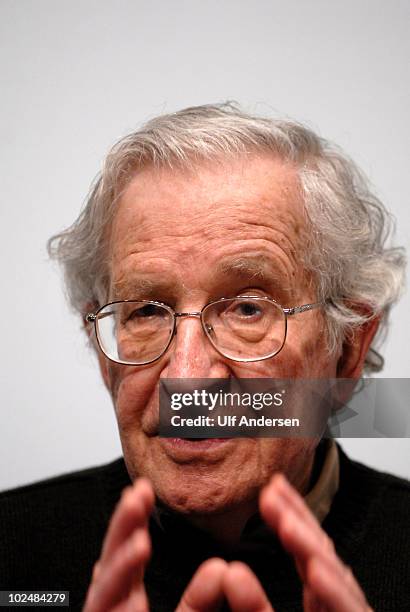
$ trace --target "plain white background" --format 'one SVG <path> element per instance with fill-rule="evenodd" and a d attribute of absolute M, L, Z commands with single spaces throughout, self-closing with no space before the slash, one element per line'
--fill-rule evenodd
<path fill-rule="evenodd" d="M 67 310 L 57 268 L 47 260 L 45 244 L 50 235 L 71 223 L 77 216 L 92 179 L 98 171 L 103 157 L 111 143 L 154 115 L 191 105 L 235 99 L 250 111 L 288 116 L 301 120 L 340 145 L 365 169 L 377 192 L 397 218 L 397 243 L 410 245 L 410 212 L 408 189 L 409 95 L 409 4 L 407 0 L 280 1 L 272 0 L 108 1 L 2 0 L 0 5 L 1 73 L 2 92 L 0 101 L 1 167 L 1 380 L 0 489 L 116 458 L 120 448 L 110 401 L 100 381 L 95 358 L 87 348 L 79 320 Z M 342 444 L 365 463 L 409 477 L 409 440 L 398 440 L 344 440 Z M 386 377 L 409 377 L 410 301 L 408 294 L 394 310 L 390 336 L 385 349 Z"/>

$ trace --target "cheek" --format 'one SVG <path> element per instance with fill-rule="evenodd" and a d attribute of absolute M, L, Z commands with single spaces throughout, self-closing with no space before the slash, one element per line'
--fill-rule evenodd
<path fill-rule="evenodd" d="M 326 328 L 322 319 L 318 319 L 313 322 L 307 322 L 304 327 L 301 322 L 290 327 L 285 345 L 282 351 L 278 356 L 278 370 L 280 370 L 278 377 L 291 378 L 316 378 L 335 377 L 336 369 L 336 359 L 329 354 L 327 342 Z"/>
<path fill-rule="evenodd" d="M 113 364 L 110 370 L 110 385 L 113 402 L 120 431 L 126 431 L 130 428 L 147 420 L 148 412 L 151 419 L 155 416 L 154 412 L 158 404 L 157 399 L 157 390 L 158 374 L 154 368 L 144 370 L 123 366 Z"/>
<path fill-rule="evenodd" d="M 307 379 L 318 378 L 336 378 L 337 359 L 329 354 L 326 341 L 325 322 L 320 318 L 314 321 L 293 321 L 289 323 L 287 338 L 284 347 L 275 357 L 264 361 L 244 363 L 245 364 L 231 362 L 230 367 L 236 377 L 240 378 L 275 378 L 282 379 L 303 378 Z"/>
<path fill-rule="evenodd" d="M 259 448 L 259 462 L 261 466 L 260 474 L 261 484 L 266 484 L 273 472 L 278 471 L 283 472 L 294 487 L 303 492 L 308 487 L 308 479 L 313 461 L 314 453 L 318 440 L 314 438 L 277 438 L 275 439 L 262 439 Z"/>

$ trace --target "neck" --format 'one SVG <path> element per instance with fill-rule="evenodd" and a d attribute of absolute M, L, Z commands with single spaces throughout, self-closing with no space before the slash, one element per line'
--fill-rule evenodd
<path fill-rule="evenodd" d="M 196 527 L 208 533 L 217 541 L 225 547 L 230 548 L 239 542 L 244 529 L 249 519 L 257 513 L 258 509 L 257 498 L 247 503 L 222 512 L 217 514 L 188 516 L 188 521 Z"/>

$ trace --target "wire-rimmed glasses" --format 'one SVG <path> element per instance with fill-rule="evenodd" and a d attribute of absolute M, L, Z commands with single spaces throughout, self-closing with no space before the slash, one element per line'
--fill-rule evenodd
<path fill-rule="evenodd" d="M 223 298 L 208 303 L 198 312 L 176 312 L 165 303 L 148 300 L 132 300 L 114 301 L 102 306 L 94 313 L 88 313 L 85 318 L 87 322 L 94 324 L 98 345 L 106 357 L 116 363 L 127 365 L 147 365 L 161 358 L 168 349 L 177 330 L 177 318 L 195 317 L 200 319 L 204 333 L 216 350 L 226 358 L 239 362 L 250 362 L 268 359 L 278 354 L 285 344 L 287 332 L 287 317 L 322 306 L 324 303 L 312 303 L 285 309 L 268 296 L 243 295 L 231 298 Z"/>

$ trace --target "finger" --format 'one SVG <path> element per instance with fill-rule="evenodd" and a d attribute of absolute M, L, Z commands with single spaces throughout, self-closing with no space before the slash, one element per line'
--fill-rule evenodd
<path fill-rule="evenodd" d="M 201 565 L 196 572 L 185 591 L 179 604 L 176 612 L 216 612 L 222 604 L 224 599 L 222 584 L 223 576 L 227 569 L 227 563 L 221 559 L 215 558 L 208 560 Z"/>
<path fill-rule="evenodd" d="M 142 583 L 139 588 L 133 591 L 132 592 L 127 602 L 127 605 L 124 612 L 149 612 L 149 604 L 145 589 Z"/>
<path fill-rule="evenodd" d="M 285 549 L 294 556 L 303 579 L 305 579 L 306 571 L 306 566 L 309 560 L 314 557 L 325 559 L 328 563 L 332 563 L 336 572 L 342 577 L 343 573 L 343 566 L 334 551 L 332 544 L 322 537 L 318 537 L 317 533 L 301 521 L 301 519 L 291 510 L 289 510 L 280 517 L 277 528 L 277 533 Z"/>
<path fill-rule="evenodd" d="M 256 577 L 249 567 L 243 563 L 239 562 L 233 562 L 229 564 L 228 569 L 223 578 L 223 587 L 226 598 L 233 612 L 273 612 L 273 609 L 261 585 Z"/>
<path fill-rule="evenodd" d="M 305 585 L 303 592 L 303 608 L 304 612 L 328 612 L 328 608 L 320 601 L 318 597 L 313 590 L 309 585 Z"/>
<path fill-rule="evenodd" d="M 149 612 L 149 604 L 145 589 L 142 585 L 138 590 L 132 591 L 128 598 L 110 610 L 110 612 Z"/>
<path fill-rule="evenodd" d="M 329 565 L 322 559 L 316 557 L 309 562 L 307 579 L 310 587 L 316 597 L 325 608 L 331 612 L 369 612 L 370 608 L 367 603 L 362 591 L 351 588 L 350 582 L 357 584 L 350 571 L 346 567 L 346 575 L 344 580 L 340 580 L 338 575 L 335 574 L 333 566 Z"/>
<path fill-rule="evenodd" d="M 101 570 L 101 565 L 99 561 L 94 564 L 94 565 L 92 573 L 92 582 L 97 580 Z"/>
<path fill-rule="evenodd" d="M 86 599 L 85 612 L 101 612 L 110 609 L 128 597 L 132 586 L 134 586 L 134 592 L 143 591 L 142 577 L 144 568 L 150 556 L 151 548 L 148 532 L 146 528 L 139 528 L 132 535 L 115 553 L 111 559 L 101 566 L 90 586 Z M 135 578 L 136 573 L 141 577 L 139 585 L 135 585 Z"/>
<path fill-rule="evenodd" d="M 364 594 L 353 574 L 350 568 L 345 565 L 338 559 L 339 563 L 335 565 L 332 560 L 325 558 L 314 557 L 308 562 L 307 575 L 307 580 L 314 590 L 317 591 L 316 586 L 316 580 L 324 580 L 332 576 L 333 581 L 338 588 L 342 588 L 358 601 L 366 605 L 366 599 Z"/>
<path fill-rule="evenodd" d="M 305 580 L 307 560 L 315 555 L 326 558 L 342 566 L 335 553 L 333 543 L 320 526 L 300 497 L 280 475 L 271 480 L 271 484 L 261 493 L 260 504 L 261 513 L 268 525 L 276 531 L 284 547 L 294 556 L 298 570 L 303 580 Z"/>
<path fill-rule="evenodd" d="M 291 486 L 283 474 L 278 473 L 274 475 L 269 483 L 262 492 L 260 502 L 261 512 L 263 512 L 265 519 L 275 521 L 275 517 L 273 500 L 275 499 L 283 502 L 283 505 L 292 508 L 296 515 L 314 530 L 319 537 L 324 534 L 317 520 L 307 506 L 305 502 L 295 488 Z"/>
<path fill-rule="evenodd" d="M 277 476 L 261 497 L 261 511 L 269 524 L 275 528 L 283 545 L 290 553 L 294 555 L 299 574 L 305 583 L 309 581 L 307 574 L 307 565 L 314 559 L 320 560 L 328 570 L 327 575 L 332 575 L 332 583 L 337 586 L 339 591 L 343 590 L 350 597 L 354 597 L 356 602 L 365 602 L 364 596 L 358 584 L 351 573 L 336 555 L 332 541 L 322 529 L 299 495 L 287 482 L 283 477 Z"/>
<path fill-rule="evenodd" d="M 147 479 L 142 478 L 135 481 L 134 486 L 125 489 L 123 493 L 111 520 L 104 542 L 99 564 L 105 563 L 114 553 L 136 528 L 141 527 L 146 524 L 153 507 L 154 499 L 154 495 L 151 484 Z"/>
<path fill-rule="evenodd" d="M 261 498 L 261 512 L 268 524 L 276 530 L 283 545 L 294 556 L 298 570 L 304 582 L 309 582 L 307 571 L 308 563 L 318 563 L 327 568 L 327 577 L 331 576 L 332 589 L 344 593 L 346 598 L 353 599 L 361 605 L 367 605 L 362 591 L 350 571 L 342 562 L 336 554 L 333 543 L 321 527 L 306 505 L 301 497 L 282 475 L 276 475 L 262 493 Z M 315 595 L 317 595 L 315 586 L 311 585 Z"/>
<path fill-rule="evenodd" d="M 303 608 L 304 612 L 329 612 L 329 608 L 325 604 L 321 602 L 319 598 L 311 587 L 306 583 L 303 590 Z"/>
<path fill-rule="evenodd" d="M 294 555 L 297 561 L 298 569 L 304 582 L 309 582 L 307 567 L 309 563 L 320 561 L 327 569 L 327 573 L 331 574 L 333 582 L 338 584 L 342 588 L 353 595 L 358 600 L 364 600 L 364 595 L 353 575 L 349 569 L 343 563 L 335 553 L 333 547 L 325 546 L 322 543 L 318 548 L 317 541 L 317 536 L 292 513 L 288 513 L 284 518 L 278 529 L 278 532 L 285 548 Z"/>

